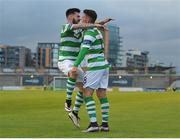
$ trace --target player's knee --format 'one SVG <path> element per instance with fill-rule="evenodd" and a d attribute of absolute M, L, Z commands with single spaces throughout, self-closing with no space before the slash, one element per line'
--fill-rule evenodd
<path fill-rule="evenodd" d="M 83 95 L 85 91 L 84 88 L 79 88 L 79 91 L 83 93 Z"/>
<path fill-rule="evenodd" d="M 104 98 L 106 98 L 106 89 L 99 88 L 96 92 L 97 96 L 99 99 Z"/>
<path fill-rule="evenodd" d="M 70 72 L 69 71 L 68 76 L 74 79 L 76 79 L 78 75 L 79 74 L 72 72 Z"/>
<path fill-rule="evenodd" d="M 105 95 L 101 93 L 97 93 L 97 97 L 100 98 L 98 99 L 105 98 Z"/>
<path fill-rule="evenodd" d="M 85 91 L 84 95 L 87 97 L 92 96 L 94 91 L 94 90 L 88 87 L 84 89 L 86 90 Z"/>
<path fill-rule="evenodd" d="M 79 89 L 80 92 L 84 93 L 85 91 L 84 87 L 83 89 L 83 84 L 80 82 L 79 82 L 76 84 Z"/>

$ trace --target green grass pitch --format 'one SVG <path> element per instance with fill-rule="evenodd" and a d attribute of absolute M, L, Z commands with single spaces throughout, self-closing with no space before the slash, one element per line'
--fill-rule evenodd
<path fill-rule="evenodd" d="M 55 91 L 57 92 L 49 91 L 0 91 L 0 138 L 5 137 L 12 137 L 17 138 L 24 137 L 37 138 L 44 137 L 53 138 L 80 137 L 89 138 L 93 137 L 97 138 L 99 137 L 104 138 L 113 137 L 117 138 L 124 137 L 122 138 L 139 137 L 154 137 L 152 138 L 161 137 L 180 137 L 180 93 L 154 93 L 141 92 L 133 93 L 121 93 L 116 91 L 108 93 L 108 97 L 110 102 L 110 119 L 109 123 L 111 132 L 107 133 L 102 132 L 94 133 L 81 133 L 81 130 L 85 129 L 88 125 L 88 117 L 84 105 L 83 105 L 79 114 L 81 121 L 81 125 L 80 129 L 75 128 L 71 122 L 68 118 L 67 114 L 64 110 L 65 91 Z M 101 124 L 100 107 L 99 102 L 94 94 L 97 104 L 98 123 Z M 74 92 L 73 101 L 76 94 Z"/>

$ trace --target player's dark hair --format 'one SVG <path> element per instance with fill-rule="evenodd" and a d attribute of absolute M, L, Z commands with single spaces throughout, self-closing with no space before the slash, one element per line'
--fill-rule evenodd
<path fill-rule="evenodd" d="M 66 13 L 66 17 L 67 17 L 71 14 L 74 14 L 76 12 L 80 13 L 80 9 L 76 8 L 69 8 L 71 9 L 67 9 Z"/>
<path fill-rule="evenodd" d="M 97 15 L 95 11 L 94 10 L 86 9 L 82 12 L 91 18 L 91 23 L 95 23 L 96 19 L 97 19 Z"/>

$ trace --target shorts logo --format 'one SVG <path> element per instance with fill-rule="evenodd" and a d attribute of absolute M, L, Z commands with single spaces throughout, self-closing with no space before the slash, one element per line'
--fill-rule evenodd
<path fill-rule="evenodd" d="M 87 82 L 87 77 L 84 77 L 83 82 L 84 86 Z"/>

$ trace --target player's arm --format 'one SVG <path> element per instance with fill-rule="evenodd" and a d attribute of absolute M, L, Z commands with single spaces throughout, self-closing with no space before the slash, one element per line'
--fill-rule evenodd
<path fill-rule="evenodd" d="M 87 55 L 89 48 L 83 47 L 82 49 L 81 47 L 80 53 L 79 51 L 78 57 L 74 64 L 74 67 L 78 67 L 85 57 Z"/>
<path fill-rule="evenodd" d="M 104 46 L 104 54 L 106 59 L 108 59 L 109 49 L 109 30 L 105 25 L 104 28 L 101 29 L 101 33 L 103 34 Z"/>
<path fill-rule="evenodd" d="M 95 24 L 86 23 L 72 24 L 66 24 L 64 28 L 63 27 L 63 32 L 70 30 L 84 29 L 96 27 L 99 28 L 104 28 L 104 24 L 105 24 L 115 19 L 107 18 L 103 20 L 95 23 Z"/>
<path fill-rule="evenodd" d="M 104 50 L 105 58 L 108 59 L 109 49 L 109 32 L 108 28 L 104 28 L 103 32 L 104 30 Z"/>
<path fill-rule="evenodd" d="M 101 21 L 98 21 L 95 23 L 103 25 L 109 22 L 115 20 L 111 18 L 107 18 Z"/>
<path fill-rule="evenodd" d="M 96 27 L 99 28 L 104 28 L 104 26 L 103 25 L 113 20 L 115 20 L 111 18 L 107 18 L 103 20 L 98 22 L 99 21 L 95 22 L 95 24 L 84 23 L 74 24 L 73 23 L 72 27 L 73 30 L 80 29 L 84 29 Z"/>
<path fill-rule="evenodd" d="M 94 41 L 95 41 L 95 38 L 89 34 L 91 34 L 91 32 L 87 31 L 86 31 L 84 35 L 82 44 L 81 45 L 81 49 L 77 58 L 77 59 L 74 64 L 74 67 L 78 67 L 84 58 L 88 53 L 89 49 Z"/>
<path fill-rule="evenodd" d="M 83 29 L 92 28 L 96 27 L 99 28 L 103 28 L 103 25 L 97 23 L 93 24 L 85 23 L 80 23 L 78 24 L 73 24 L 72 26 L 72 30 Z"/>
<path fill-rule="evenodd" d="M 97 23 L 94 24 L 86 23 L 72 24 L 68 24 L 70 23 L 66 24 L 65 24 L 61 32 L 64 32 L 72 30 L 82 29 L 95 28 L 93 27 L 101 28 L 101 30 L 104 26 L 100 24 L 95 24 Z"/>

